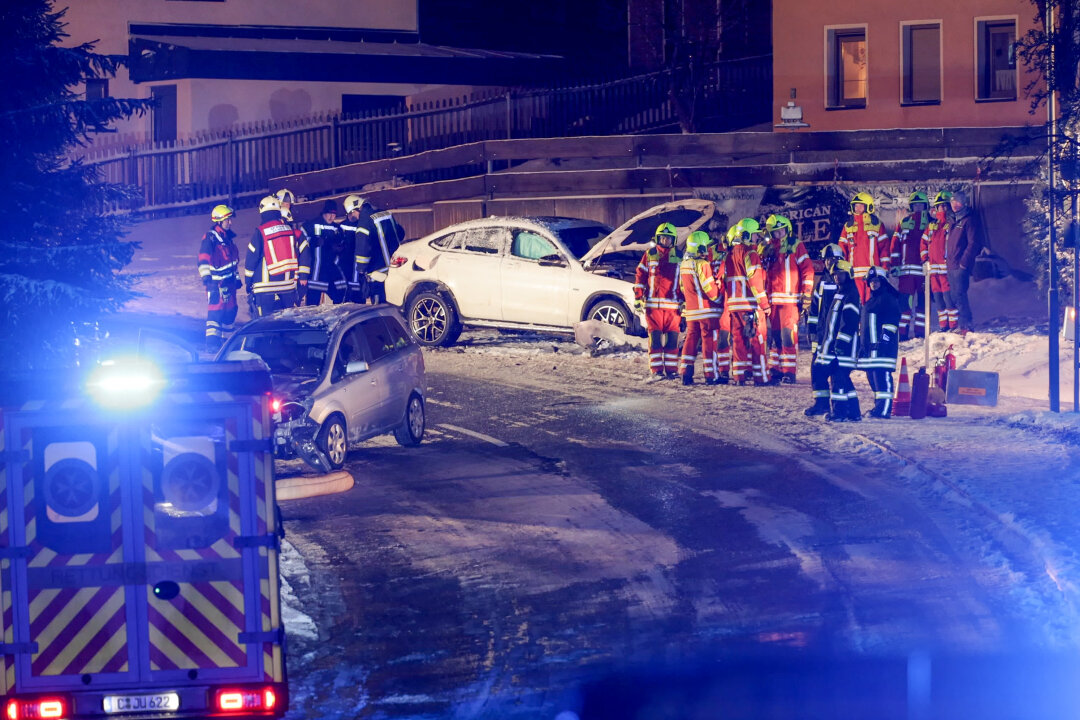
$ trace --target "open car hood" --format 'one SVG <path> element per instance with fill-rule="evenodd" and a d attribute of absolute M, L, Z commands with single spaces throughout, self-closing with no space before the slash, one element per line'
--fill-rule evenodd
<path fill-rule="evenodd" d="M 591 248 L 581 260 L 586 267 L 602 256 L 609 253 L 630 251 L 643 253 L 650 244 L 658 226 L 665 222 L 673 224 L 678 230 L 678 245 L 683 247 L 689 234 L 705 226 L 715 213 L 715 205 L 713 201 L 701 199 L 687 199 L 656 206 L 631 218 Z"/>

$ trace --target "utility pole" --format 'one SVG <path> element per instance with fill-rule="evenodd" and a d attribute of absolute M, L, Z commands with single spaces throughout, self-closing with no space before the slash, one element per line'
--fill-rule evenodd
<path fill-rule="evenodd" d="M 1049 127 L 1048 181 L 1049 217 L 1049 285 L 1048 294 L 1049 316 L 1049 408 L 1051 412 L 1060 413 L 1059 393 L 1060 389 L 1060 361 L 1058 317 L 1059 309 L 1058 267 L 1056 255 L 1056 195 L 1055 162 L 1057 113 L 1055 91 L 1053 85 L 1055 73 L 1054 3 L 1047 3 L 1045 24 L 1048 42 L 1048 67 L 1047 80 L 1049 93 L 1048 102 Z"/>

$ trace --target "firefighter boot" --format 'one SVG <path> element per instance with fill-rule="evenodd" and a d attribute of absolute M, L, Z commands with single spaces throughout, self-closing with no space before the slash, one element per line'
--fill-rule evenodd
<path fill-rule="evenodd" d="M 814 400 L 813 405 L 805 410 L 804 414 L 809 417 L 828 414 L 830 409 L 830 405 L 828 397 L 819 397 Z"/>
<path fill-rule="evenodd" d="M 846 400 L 846 404 L 847 420 L 851 422 L 857 422 L 862 420 L 858 398 L 853 397 Z"/>
<path fill-rule="evenodd" d="M 883 415 L 884 409 L 884 401 L 880 400 L 875 402 L 874 407 L 868 411 L 865 415 L 867 417 L 881 418 L 885 416 Z"/>
<path fill-rule="evenodd" d="M 715 384 L 726 385 L 730 384 L 730 377 L 728 372 L 724 371 L 719 374 L 715 381 Z"/>
<path fill-rule="evenodd" d="M 692 372 L 687 372 L 682 375 L 682 384 L 685 386 L 693 385 L 694 383 L 693 376 Z"/>
<path fill-rule="evenodd" d="M 794 372 L 789 372 L 785 373 L 782 373 L 780 377 L 780 384 L 789 384 L 793 385 L 796 384 L 796 376 Z"/>
<path fill-rule="evenodd" d="M 843 399 L 833 399 L 830 404 L 830 408 L 825 417 L 826 420 L 832 422 L 846 422 L 850 419 L 848 414 L 847 405 L 847 401 Z"/>

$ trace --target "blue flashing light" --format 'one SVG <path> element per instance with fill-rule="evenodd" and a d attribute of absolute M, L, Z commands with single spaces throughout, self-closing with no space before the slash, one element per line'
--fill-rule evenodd
<path fill-rule="evenodd" d="M 87 389 L 98 404 L 111 409 L 131 409 L 144 406 L 154 401 L 165 384 L 164 378 L 158 366 L 143 359 L 119 359 L 102 363 L 91 375 L 87 383 Z"/>

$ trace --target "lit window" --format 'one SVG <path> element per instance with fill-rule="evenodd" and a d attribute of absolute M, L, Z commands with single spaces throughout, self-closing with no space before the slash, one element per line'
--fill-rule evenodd
<path fill-rule="evenodd" d="M 978 20 L 976 25 L 977 43 L 977 100 L 1017 100 L 1016 31 L 1016 21 L 1012 19 L 1006 20 Z"/>
<path fill-rule="evenodd" d="M 939 23 L 931 24 L 913 24 L 903 25 L 902 59 L 903 77 L 903 105 L 923 104 L 937 104 L 941 102 L 941 29 Z"/>
<path fill-rule="evenodd" d="M 866 107 L 868 84 L 868 66 L 866 32 L 865 28 L 828 29 L 827 52 L 829 107 L 839 108 L 852 107 Z"/>

